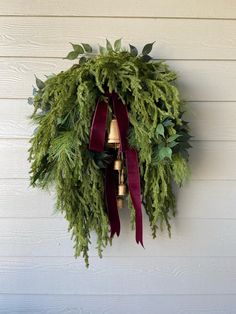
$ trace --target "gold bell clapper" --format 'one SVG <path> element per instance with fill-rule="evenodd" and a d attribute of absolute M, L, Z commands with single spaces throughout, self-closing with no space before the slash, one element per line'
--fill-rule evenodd
<path fill-rule="evenodd" d="M 118 126 L 117 119 L 113 118 L 110 125 L 110 128 L 108 136 L 108 145 L 113 147 L 115 148 L 119 148 L 120 141 L 119 130 Z"/>

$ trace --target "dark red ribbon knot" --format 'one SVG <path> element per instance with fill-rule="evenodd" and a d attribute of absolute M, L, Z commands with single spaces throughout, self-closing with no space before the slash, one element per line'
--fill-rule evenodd
<path fill-rule="evenodd" d="M 127 171 L 128 183 L 131 198 L 135 211 L 136 238 L 136 242 L 143 244 L 143 232 L 141 198 L 140 177 L 137 151 L 129 146 L 127 138 L 129 125 L 127 106 L 122 103 L 117 94 L 113 93 L 108 95 L 112 100 L 114 113 L 116 117 L 118 125 L 120 138 L 120 151 L 125 153 Z M 104 147 L 106 130 L 106 123 L 108 107 L 108 103 L 103 101 L 98 101 L 93 118 L 90 136 L 89 150 L 100 152 L 104 151 Z M 118 237 L 120 233 L 120 223 L 116 199 L 116 193 L 113 163 L 106 168 L 105 179 L 105 195 L 108 212 L 108 216 L 111 229 L 111 237 L 116 233 Z"/>

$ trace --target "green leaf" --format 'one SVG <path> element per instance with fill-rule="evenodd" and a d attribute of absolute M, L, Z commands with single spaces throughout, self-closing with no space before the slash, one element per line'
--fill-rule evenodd
<path fill-rule="evenodd" d="M 36 83 L 36 84 L 39 89 L 43 89 L 45 85 L 43 81 L 41 80 L 35 75 Z"/>
<path fill-rule="evenodd" d="M 163 125 L 166 127 L 170 126 L 174 126 L 174 123 L 169 119 L 167 119 L 163 121 Z"/>
<path fill-rule="evenodd" d="M 182 135 L 176 134 L 174 134 L 170 136 L 167 140 L 168 144 L 169 143 L 171 142 L 174 141 Z"/>
<path fill-rule="evenodd" d="M 63 118 L 59 117 L 57 119 L 57 125 L 60 125 L 62 123 L 62 119 Z"/>
<path fill-rule="evenodd" d="M 158 124 L 156 130 L 156 134 L 157 136 L 162 135 L 164 138 L 164 126 L 162 124 Z"/>
<path fill-rule="evenodd" d="M 107 51 L 112 51 L 113 49 L 113 48 L 109 40 L 107 38 L 106 40 L 106 45 Z"/>
<path fill-rule="evenodd" d="M 130 50 L 131 55 L 136 56 L 138 55 L 138 51 L 136 47 L 132 45 L 129 44 Z"/>
<path fill-rule="evenodd" d="M 72 51 L 70 52 L 69 52 L 65 59 L 73 60 L 77 58 L 79 54 L 77 51 Z"/>
<path fill-rule="evenodd" d="M 99 45 L 99 50 L 101 55 L 104 55 L 106 52 L 106 48 Z"/>
<path fill-rule="evenodd" d="M 149 43 L 145 45 L 142 51 L 143 56 L 144 55 L 148 55 L 152 50 L 153 45 L 155 42 L 151 43 Z"/>
<path fill-rule="evenodd" d="M 37 93 L 37 90 L 33 85 L 33 88 L 32 93 L 34 97 Z"/>
<path fill-rule="evenodd" d="M 114 42 L 114 47 L 115 51 L 119 51 L 121 48 L 121 39 L 122 38 L 118 39 Z"/>
<path fill-rule="evenodd" d="M 85 58 L 87 57 L 81 57 L 79 61 L 79 63 L 80 65 L 85 63 L 87 59 Z"/>
<path fill-rule="evenodd" d="M 172 151 L 170 147 L 162 147 L 159 151 L 159 156 L 160 160 L 164 160 L 162 159 L 167 158 L 171 159 L 172 155 Z"/>
<path fill-rule="evenodd" d="M 27 101 L 29 105 L 33 105 L 34 101 L 33 97 L 29 97 L 27 100 Z"/>
<path fill-rule="evenodd" d="M 179 144 L 179 142 L 173 141 L 169 143 L 168 144 L 167 146 L 171 148 L 172 148 Z"/>
<path fill-rule="evenodd" d="M 92 48 L 89 44 L 83 43 L 82 42 L 83 49 L 84 47 L 85 52 L 90 53 L 92 53 Z"/>
<path fill-rule="evenodd" d="M 84 50 L 82 46 L 80 45 L 71 43 L 72 46 L 75 52 L 77 52 L 79 54 L 83 54 L 84 52 Z"/>
<path fill-rule="evenodd" d="M 152 58 L 148 55 L 143 55 L 141 58 L 142 61 L 147 62 L 151 60 Z"/>

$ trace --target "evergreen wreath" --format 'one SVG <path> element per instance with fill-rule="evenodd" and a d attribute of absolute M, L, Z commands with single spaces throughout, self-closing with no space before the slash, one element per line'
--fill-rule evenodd
<path fill-rule="evenodd" d="M 128 50 L 121 47 L 121 39 L 115 40 L 114 47 L 107 39 L 105 47 L 99 47 L 99 53 L 95 53 L 89 44 L 72 44 L 73 49 L 66 58 L 71 60 L 80 59 L 67 70 L 54 75 L 48 76 L 44 82 L 36 77 L 36 87 L 33 91 L 33 97 L 29 98 L 29 103 L 34 105 L 34 111 L 31 118 L 37 127 L 30 141 L 29 158 L 31 165 L 31 185 L 45 189 L 54 186 L 56 191 L 56 208 L 65 215 L 74 240 L 75 258 L 83 254 L 87 267 L 91 231 L 95 231 L 97 235 L 97 248 L 100 257 L 102 251 L 111 240 L 109 216 L 105 195 L 104 179 L 106 170 L 117 159 L 117 150 L 105 143 L 103 151 L 96 151 L 89 149 L 93 116 L 98 102 L 109 103 L 105 129 L 109 130 L 114 114 L 111 103 L 111 95 L 115 94 L 125 107 L 128 112 L 129 125 L 128 136 L 128 146 L 137 152 L 138 156 L 142 202 L 149 219 L 153 237 L 156 237 L 157 229 L 162 229 L 165 224 L 170 235 L 170 216 L 175 214 L 175 197 L 172 190 L 173 182 L 180 186 L 189 175 L 188 160 L 189 139 L 190 139 L 188 123 L 183 120 L 183 103 L 180 99 L 178 90 L 175 85 L 176 76 L 175 72 L 171 71 L 166 63 L 152 59 L 149 54 L 152 49 L 153 43 L 146 44 L 140 54 L 134 46 L 130 45 Z M 133 229 L 135 224 L 135 209 L 129 192 L 127 196 Z M 125 178 L 129 181 L 126 173 Z"/>

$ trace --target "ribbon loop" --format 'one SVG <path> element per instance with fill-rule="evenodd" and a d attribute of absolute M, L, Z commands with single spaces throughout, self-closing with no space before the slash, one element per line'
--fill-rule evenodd
<path fill-rule="evenodd" d="M 105 136 L 106 130 L 106 124 L 108 107 L 108 103 L 107 103 L 103 101 L 98 101 L 96 107 L 95 112 L 93 118 L 92 125 L 90 133 L 90 138 L 89 149 L 95 151 L 100 152 L 104 151 Z"/>

